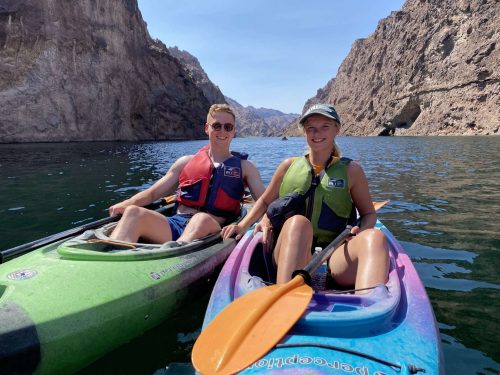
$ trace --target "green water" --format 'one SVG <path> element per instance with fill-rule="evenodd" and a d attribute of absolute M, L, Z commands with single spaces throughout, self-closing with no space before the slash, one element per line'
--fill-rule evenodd
<path fill-rule="evenodd" d="M 432 302 L 439 324 L 448 374 L 500 374 L 500 326 L 497 319 L 500 311 L 499 240 L 500 202 L 500 137 L 341 137 L 338 142 L 344 155 L 360 161 L 364 168 L 375 200 L 391 199 L 391 204 L 380 213 L 380 218 L 401 242 L 413 260 Z M 186 142 L 32 144 L 26 145 L 0 145 L 0 249 L 5 249 L 104 217 L 108 206 L 142 189 L 164 174 L 173 161 L 181 155 L 195 152 L 204 141 Z M 177 314 L 162 325 L 118 349 L 84 370 L 82 374 L 111 373 L 150 374 L 172 362 L 188 362 L 190 350 L 199 331 L 210 290 L 209 285 L 197 296 L 179 308 Z M 234 139 L 234 149 L 248 153 L 261 172 L 264 182 L 268 183 L 277 164 L 286 157 L 299 154 L 306 148 L 303 138 L 292 138 L 286 141 L 276 138 Z"/>

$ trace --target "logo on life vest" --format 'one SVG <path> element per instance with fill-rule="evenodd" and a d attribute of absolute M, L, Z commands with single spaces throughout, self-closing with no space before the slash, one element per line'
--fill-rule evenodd
<path fill-rule="evenodd" d="M 340 188 L 344 188 L 345 186 L 345 180 L 343 179 L 329 179 L 328 181 L 328 185 L 329 187 Z"/>
<path fill-rule="evenodd" d="M 241 176 L 241 169 L 238 167 L 224 167 L 224 176 L 227 177 L 240 178 Z"/>

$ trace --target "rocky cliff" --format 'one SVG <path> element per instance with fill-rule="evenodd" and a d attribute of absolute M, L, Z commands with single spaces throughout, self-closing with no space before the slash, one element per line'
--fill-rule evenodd
<path fill-rule="evenodd" d="M 11 142 L 93 140 L 136 140 L 204 138 L 203 125 L 210 102 L 190 74 L 162 43 L 151 39 L 135 0 L 81 0 L 77 1 L 55 0 L 0 0 L 0 142 Z"/>
<path fill-rule="evenodd" d="M 343 133 L 351 135 L 375 135 L 379 134 L 414 135 L 431 135 L 500 134 L 500 2 L 496 0 L 408 0 L 401 10 L 380 21 L 374 33 L 367 38 L 355 41 L 350 52 L 339 68 L 337 76 L 306 103 L 304 110 L 313 103 L 326 102 L 335 105 L 343 121 Z M 291 127 L 287 134 L 296 134 L 296 127 Z"/>
<path fill-rule="evenodd" d="M 236 136 L 241 137 L 272 136 L 280 136 L 284 128 L 297 119 L 298 114 L 286 114 L 278 110 L 263 108 L 256 108 L 252 106 L 245 107 L 229 97 L 225 97 L 227 103 L 232 107 L 236 114 Z"/>
<path fill-rule="evenodd" d="M 184 67 L 188 72 L 193 81 L 201 88 L 206 98 L 212 103 L 226 103 L 224 96 L 220 90 L 209 78 L 205 71 L 204 71 L 197 58 L 192 55 L 187 51 L 181 50 L 177 47 L 170 47 L 169 51 L 171 55 L 180 60 Z"/>

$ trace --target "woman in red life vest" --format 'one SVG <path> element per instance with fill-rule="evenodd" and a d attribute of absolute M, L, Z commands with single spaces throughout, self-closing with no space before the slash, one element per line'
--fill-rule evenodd
<path fill-rule="evenodd" d="M 151 243 L 163 243 L 169 241 L 188 242 L 219 231 L 227 220 L 238 216 L 244 188 L 248 187 L 254 199 L 258 199 L 263 192 L 264 188 L 260 175 L 254 164 L 243 155 L 230 151 L 230 145 L 235 133 L 235 114 L 227 104 L 215 104 L 210 107 L 205 125 L 205 131 L 209 139 L 209 144 L 201 149 L 196 154 L 181 157 L 173 164 L 164 177 L 147 189 L 126 200 L 114 205 L 109 208 L 110 215 L 123 214 L 111 236 L 114 239 L 131 242 L 136 242 L 141 238 Z M 178 187 L 177 197 L 178 207 L 175 215 L 166 219 L 161 214 L 142 207 L 173 192 Z"/>

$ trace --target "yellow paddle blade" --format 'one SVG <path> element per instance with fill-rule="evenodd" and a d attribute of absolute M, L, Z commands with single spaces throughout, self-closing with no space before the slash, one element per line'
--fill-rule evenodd
<path fill-rule="evenodd" d="M 312 297 L 313 290 L 306 284 L 302 276 L 298 275 L 286 284 L 274 285 L 258 289 L 237 299 L 218 314 L 215 318 L 202 332 L 195 343 L 192 353 L 192 361 L 195 369 L 203 375 L 222 374 L 226 375 L 235 373 L 244 369 L 260 358 L 273 348 L 299 319 L 307 307 Z"/>

